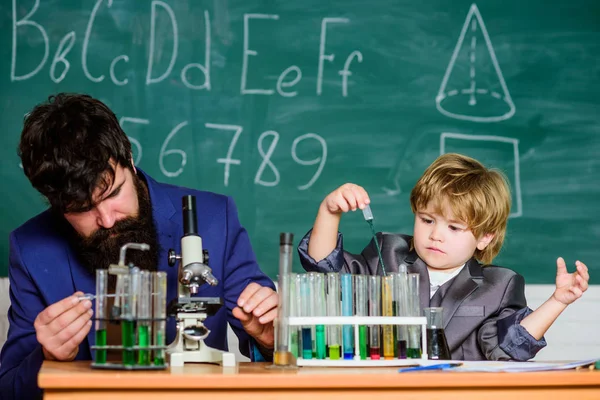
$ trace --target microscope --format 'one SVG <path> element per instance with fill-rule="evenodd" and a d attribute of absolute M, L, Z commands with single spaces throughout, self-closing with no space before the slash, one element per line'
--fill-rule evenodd
<path fill-rule="evenodd" d="M 220 363 L 224 366 L 235 366 L 235 354 L 211 348 L 204 343 L 211 331 L 202 323 L 207 317 L 215 314 L 222 305 L 222 300 L 217 297 L 192 297 L 199 293 L 199 287 L 205 283 L 215 287 L 219 282 L 213 275 L 211 269 L 208 265 L 209 257 L 208 251 L 202 248 L 202 239 L 198 234 L 197 225 L 196 202 L 195 196 L 187 195 L 182 198 L 183 218 L 184 231 L 181 240 L 181 254 L 179 255 L 171 248 L 168 253 L 168 263 L 172 267 L 179 263 L 178 276 L 178 296 L 170 303 L 168 314 L 176 318 L 177 324 L 177 331 L 175 341 L 168 346 L 169 364 L 173 367 L 182 366 L 186 363 Z"/>

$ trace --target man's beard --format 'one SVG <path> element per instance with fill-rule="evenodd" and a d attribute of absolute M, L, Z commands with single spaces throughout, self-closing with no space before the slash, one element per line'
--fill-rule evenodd
<path fill-rule="evenodd" d="M 74 232 L 74 245 L 75 251 L 81 263 L 93 275 L 97 269 L 107 269 L 109 265 L 119 263 L 120 249 L 125 243 L 147 243 L 151 250 L 145 251 L 131 249 L 126 252 L 125 265 L 132 263 L 141 269 L 157 271 L 159 248 L 156 229 L 152 215 L 152 206 L 144 182 L 138 176 L 133 175 L 136 190 L 138 198 L 139 209 L 137 217 L 129 217 L 119 220 L 110 228 L 100 228 L 88 237 L 84 237 Z"/>

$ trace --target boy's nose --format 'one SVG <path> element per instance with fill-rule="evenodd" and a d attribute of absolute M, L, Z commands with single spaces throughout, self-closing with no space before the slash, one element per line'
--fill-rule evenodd
<path fill-rule="evenodd" d="M 442 241 L 443 237 L 441 233 L 439 228 L 436 226 L 434 227 L 433 227 L 430 233 L 430 240 L 435 241 Z"/>

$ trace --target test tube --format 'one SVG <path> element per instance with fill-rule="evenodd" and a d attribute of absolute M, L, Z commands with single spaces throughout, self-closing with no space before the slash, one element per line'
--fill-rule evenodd
<path fill-rule="evenodd" d="M 402 317 L 410 316 L 407 310 L 407 304 L 408 300 L 407 295 L 407 279 L 406 266 L 402 263 L 399 267 L 398 272 L 394 274 L 394 286 L 393 291 L 394 311 L 394 315 Z M 396 325 L 396 356 L 400 359 L 406 359 L 407 357 L 408 330 L 406 325 Z"/>
<path fill-rule="evenodd" d="M 309 279 L 312 285 L 312 302 L 313 316 L 317 316 L 322 317 L 326 316 L 325 278 L 325 275 L 321 273 L 311 272 L 309 274 Z M 324 324 L 315 324 L 315 357 L 318 359 L 326 359 L 326 354 L 327 342 L 325 328 Z"/>
<path fill-rule="evenodd" d="M 167 274 L 161 271 L 153 273 L 153 323 L 154 327 L 153 332 L 153 343 L 156 348 L 154 351 L 154 365 L 161 366 L 165 364 L 164 348 L 165 344 L 166 307 L 167 285 Z"/>
<path fill-rule="evenodd" d="M 369 316 L 381 316 L 381 277 L 378 275 L 372 275 L 368 277 L 369 305 Z M 369 353 L 372 360 L 380 360 L 380 325 L 369 325 Z"/>
<path fill-rule="evenodd" d="M 122 363 L 125 365 L 134 365 L 135 361 L 134 351 L 132 349 L 135 342 L 134 322 L 133 320 L 134 316 L 133 312 L 134 308 L 134 298 L 132 290 L 132 274 L 122 274 L 121 279 L 122 288 L 121 303 L 121 321 L 122 344 L 123 348 L 122 355 Z"/>
<path fill-rule="evenodd" d="M 408 309 L 410 316 L 415 317 L 421 316 L 419 290 L 419 273 L 411 273 L 407 275 L 408 289 Z M 419 326 L 415 325 L 410 325 L 408 328 L 409 337 L 408 339 L 407 358 L 421 358 L 420 331 Z"/>
<path fill-rule="evenodd" d="M 96 305 L 95 315 L 96 319 L 95 324 L 95 328 L 96 346 L 107 346 L 107 297 L 108 275 L 108 271 L 105 269 L 96 269 Z M 97 349 L 95 353 L 95 362 L 98 364 L 104 364 L 107 360 L 107 351 L 105 347 L 104 349 Z"/>
<path fill-rule="evenodd" d="M 368 293 L 367 276 L 363 275 L 355 275 L 354 278 L 356 316 L 368 316 Z M 368 338 L 366 325 L 359 325 L 359 352 L 361 360 L 366 360 L 367 356 Z"/>
<path fill-rule="evenodd" d="M 382 278 L 382 295 L 381 299 L 382 315 L 390 317 L 394 315 L 393 299 L 394 275 L 388 275 L 383 277 Z M 383 355 L 385 359 L 395 359 L 395 337 L 394 339 L 395 327 L 392 325 L 383 325 Z"/>
<path fill-rule="evenodd" d="M 300 309 L 301 304 L 298 300 L 300 299 L 298 287 L 298 274 L 294 273 L 289 273 L 289 291 L 290 313 L 289 312 L 290 317 L 296 317 L 300 316 Z M 299 336 L 298 327 L 296 326 L 289 325 L 289 345 L 290 351 L 295 358 L 298 358 L 299 354 L 301 354 L 301 349 L 299 349 Z"/>
<path fill-rule="evenodd" d="M 289 356 L 289 313 L 290 309 L 289 286 L 289 275 L 291 271 L 292 263 L 292 251 L 293 233 L 280 233 L 280 240 L 279 265 L 279 285 L 278 289 L 280 294 L 278 308 L 278 312 L 276 322 L 276 333 L 275 342 L 274 365 L 285 366 L 290 365 L 292 361 Z"/>
<path fill-rule="evenodd" d="M 353 316 L 353 275 L 349 274 L 342 274 L 341 277 L 342 310 L 342 316 Z M 343 325 L 343 355 L 344 359 L 352 360 L 354 356 L 354 331 L 352 325 Z"/>
<path fill-rule="evenodd" d="M 152 299 L 152 276 L 150 272 L 146 270 L 140 271 L 140 280 L 138 310 L 138 324 L 137 328 L 138 332 L 138 345 L 140 349 L 138 353 L 138 364 L 146 366 L 150 364 L 150 351 L 146 349 L 150 344 Z"/>
<path fill-rule="evenodd" d="M 302 317 L 309 317 L 313 316 L 312 309 L 311 291 L 311 286 L 308 278 L 308 274 L 300 274 L 301 282 L 300 288 L 301 298 L 301 303 Z M 313 350 L 312 339 L 312 328 L 310 325 L 302 326 L 302 359 L 312 359 Z"/>
<path fill-rule="evenodd" d="M 336 317 L 341 315 L 340 277 L 339 273 L 329 273 L 326 275 L 327 281 L 327 316 Z M 329 325 L 327 330 L 328 332 L 328 341 L 329 359 L 333 360 L 337 360 L 341 358 L 342 332 L 341 326 L 335 325 Z"/>

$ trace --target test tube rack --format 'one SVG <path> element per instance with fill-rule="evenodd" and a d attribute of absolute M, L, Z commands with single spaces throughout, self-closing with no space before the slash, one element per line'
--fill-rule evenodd
<path fill-rule="evenodd" d="M 355 351 L 354 359 L 350 360 L 346 359 L 342 359 L 332 360 L 328 358 L 324 359 L 305 359 L 299 356 L 296 360 L 296 366 L 341 367 L 370 367 L 393 366 L 432 365 L 440 363 L 440 360 L 428 360 L 427 347 L 427 338 L 426 331 L 427 321 L 425 317 L 405 317 L 383 316 L 323 316 L 319 317 L 289 317 L 288 321 L 288 325 L 301 327 L 321 325 L 352 325 L 354 329 Z M 359 352 L 359 327 L 363 325 L 397 325 L 420 326 L 421 332 L 422 347 L 421 358 L 397 359 L 381 359 L 377 360 L 365 359 L 361 359 Z"/>
<path fill-rule="evenodd" d="M 166 326 L 166 274 L 162 272 L 145 272 L 152 282 L 144 296 L 143 291 L 139 286 L 133 286 L 128 293 L 120 293 L 118 288 L 114 294 L 102 293 L 97 293 L 94 300 L 96 312 L 93 320 L 95 324 L 96 344 L 90 347 L 95 356 L 90 367 L 98 369 L 137 370 L 162 370 L 168 367 L 166 360 L 165 330 Z M 135 306 L 126 315 L 113 313 L 107 310 L 108 306 L 106 301 L 108 297 L 118 298 L 123 308 L 126 300 Z M 121 336 L 121 344 L 107 344 L 107 338 Z M 113 354 L 121 352 L 121 360 L 111 360 L 108 354 Z M 120 330 L 120 335 L 108 335 L 108 329 Z M 106 274 L 107 270 L 97 270 L 97 284 L 99 273 Z M 142 306 L 145 306 L 145 314 L 138 315 L 141 311 Z"/>
<path fill-rule="evenodd" d="M 160 361 L 150 356 L 148 358 L 151 362 L 140 364 L 138 361 L 140 352 L 148 352 L 148 354 L 154 354 L 158 351 L 166 352 L 167 345 L 156 345 L 140 346 L 139 344 L 128 346 L 121 344 L 119 345 L 97 345 L 91 346 L 92 351 L 96 352 L 95 361 L 91 363 L 91 368 L 102 369 L 143 370 L 165 370 L 168 366 L 164 357 Z M 106 319 L 93 319 L 99 321 L 105 321 L 112 324 L 117 324 L 121 325 L 126 324 L 133 327 L 132 339 L 136 337 L 135 332 L 135 327 L 141 322 L 147 322 L 151 323 L 158 322 L 166 322 L 166 318 L 133 319 L 110 318 Z M 123 356 L 121 362 L 112 361 L 98 362 L 98 351 L 113 352 L 122 352 Z M 130 363 L 126 359 L 126 354 L 130 354 L 134 361 Z M 137 339 L 133 339 L 135 343 L 139 343 Z"/>

